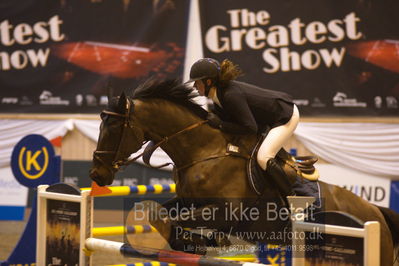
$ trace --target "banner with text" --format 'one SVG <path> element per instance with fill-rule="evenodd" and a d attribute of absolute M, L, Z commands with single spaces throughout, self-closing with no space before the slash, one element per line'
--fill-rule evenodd
<path fill-rule="evenodd" d="M 114 94 L 131 90 L 150 76 L 177 78 L 182 78 L 188 22 L 189 0 L 171 0 L 159 1 L 153 0 L 123 1 L 101 0 L 92 1 L 32 0 L 21 3 L 13 1 L 3 2 L 0 9 L 0 112 L 69 113 L 98 113 L 107 103 L 107 92 L 112 90 Z"/>
<path fill-rule="evenodd" d="M 363 1 L 353 0 L 339 2 L 331 0 L 291 1 L 283 2 L 275 0 L 263 1 L 220 0 L 216 6 L 213 0 L 201 0 L 200 6 L 202 37 L 205 57 L 211 57 L 221 60 L 228 58 L 240 66 L 245 75 L 239 79 L 269 89 L 285 91 L 293 96 L 303 115 L 322 116 L 334 115 L 375 116 L 397 116 L 399 112 L 399 30 L 398 1 L 384 0 L 367 0 Z"/>

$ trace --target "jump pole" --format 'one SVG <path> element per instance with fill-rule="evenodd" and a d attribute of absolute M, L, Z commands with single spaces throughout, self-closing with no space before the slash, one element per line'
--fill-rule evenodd
<path fill-rule="evenodd" d="M 150 262 L 144 262 L 136 263 L 124 264 L 120 264 L 106 265 L 109 266 L 176 266 L 176 264 L 161 262 L 156 261 L 152 261 Z"/>
<path fill-rule="evenodd" d="M 175 193 L 176 191 L 176 185 L 174 184 L 157 184 L 153 185 L 148 185 L 126 186 L 112 186 L 106 187 L 111 190 L 111 193 L 102 195 L 94 196 L 97 197 L 107 197 L 122 196 L 137 195 L 154 194 L 171 193 Z M 81 191 L 91 191 L 91 188 L 87 187 L 85 188 L 81 188 Z"/>
<path fill-rule="evenodd" d="M 93 237 L 106 236 L 120 235 L 131 234 L 137 234 L 148 233 L 157 232 L 156 228 L 150 225 L 134 225 L 132 226 L 122 226 L 102 227 L 95 227 L 92 229 L 92 233 Z"/>
<path fill-rule="evenodd" d="M 241 265 L 246 266 L 265 265 L 263 264 L 252 263 L 246 262 L 232 261 L 205 256 L 183 253 L 185 252 L 163 250 L 147 248 L 135 248 L 128 244 L 112 241 L 93 238 L 88 238 L 85 242 L 86 249 L 92 252 L 100 251 L 116 255 L 120 255 L 127 257 L 146 259 L 151 260 L 157 260 L 161 262 L 173 263 L 181 265 L 198 266 L 234 266 Z"/>

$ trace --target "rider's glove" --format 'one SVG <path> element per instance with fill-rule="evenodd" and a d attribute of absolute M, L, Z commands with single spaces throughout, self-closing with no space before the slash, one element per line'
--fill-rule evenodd
<path fill-rule="evenodd" d="M 208 123 L 211 127 L 219 129 L 221 129 L 222 125 L 222 120 L 215 114 L 211 112 L 209 113 L 208 113 L 207 117 Z"/>

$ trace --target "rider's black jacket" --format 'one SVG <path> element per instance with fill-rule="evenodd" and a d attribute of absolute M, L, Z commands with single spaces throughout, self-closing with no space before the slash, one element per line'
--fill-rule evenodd
<path fill-rule="evenodd" d="M 293 101 L 290 95 L 283 92 L 270 90 L 258 87 L 254 85 L 237 81 L 230 81 L 226 87 L 217 87 L 217 96 L 222 106 L 222 108 L 215 104 L 213 110 L 222 120 L 221 127 L 222 131 L 238 134 L 261 133 L 267 128 L 273 128 L 287 123 L 291 118 L 293 111 Z"/>

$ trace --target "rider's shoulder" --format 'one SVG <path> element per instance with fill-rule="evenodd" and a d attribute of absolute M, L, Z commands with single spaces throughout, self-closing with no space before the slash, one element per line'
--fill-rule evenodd
<path fill-rule="evenodd" d="M 227 87 L 237 90 L 245 90 L 251 88 L 259 88 L 259 87 L 253 84 L 241 81 L 234 80 L 229 82 L 229 86 Z"/>
<path fill-rule="evenodd" d="M 227 86 L 225 90 L 225 94 L 244 95 L 248 93 L 249 92 L 260 91 L 264 90 L 259 87 L 255 85 L 249 83 L 233 80 L 235 81 L 230 81 L 229 86 Z"/>
<path fill-rule="evenodd" d="M 238 93 L 243 91 L 249 84 L 241 81 L 233 80 L 228 83 L 228 84 L 224 89 L 225 92 L 234 93 Z"/>
<path fill-rule="evenodd" d="M 223 90 L 223 94 L 227 97 L 231 96 L 240 95 L 242 94 L 244 89 L 243 84 L 243 82 L 234 81 L 230 81 L 228 85 L 229 86 L 224 87 Z"/>

